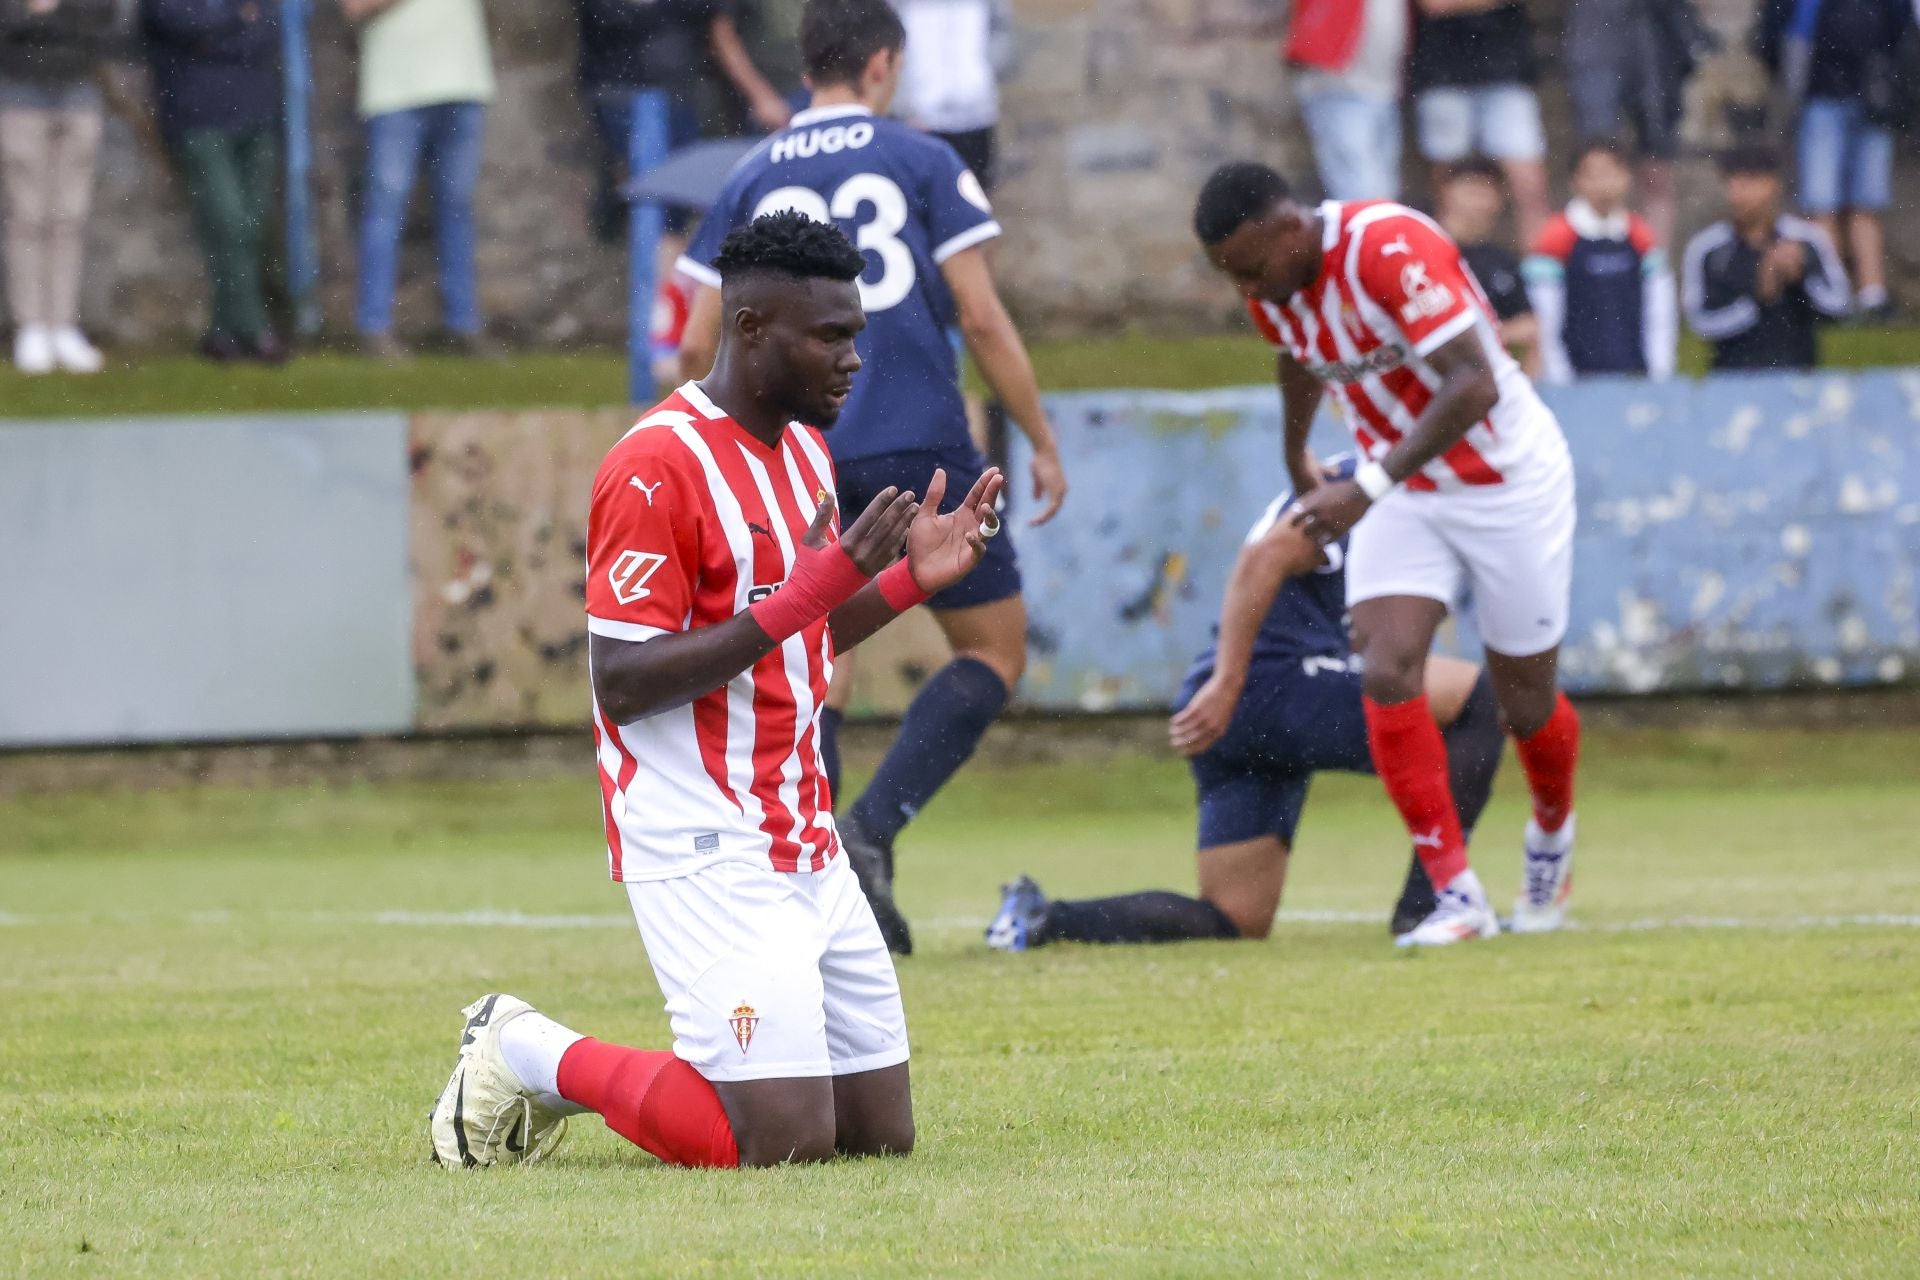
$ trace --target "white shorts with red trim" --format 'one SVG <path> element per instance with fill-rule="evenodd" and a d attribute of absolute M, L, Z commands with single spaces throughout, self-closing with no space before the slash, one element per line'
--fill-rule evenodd
<path fill-rule="evenodd" d="M 1470 585 L 1476 627 L 1486 648 L 1518 658 L 1556 647 L 1568 628 L 1575 519 L 1575 488 L 1570 464 L 1523 489 L 1501 486 L 1450 492 L 1416 492 L 1397 488 L 1372 506 L 1351 533 L 1346 574 L 1348 606 L 1380 597 L 1404 595 L 1435 599 L 1453 609 Z"/>
<path fill-rule="evenodd" d="M 708 1079 L 718 1082 L 853 1074 L 902 1063 L 910 1056 L 897 974 L 866 898 L 843 856 L 834 856 L 820 873 L 782 873 L 746 860 L 717 863 L 680 877 L 629 883 L 627 892 L 671 1020 L 675 1053 Z"/>

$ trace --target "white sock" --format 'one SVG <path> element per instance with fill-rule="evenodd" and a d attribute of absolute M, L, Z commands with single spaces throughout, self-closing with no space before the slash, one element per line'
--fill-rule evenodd
<path fill-rule="evenodd" d="M 511 1070 L 544 1107 L 566 1114 L 581 1114 L 587 1109 L 562 1098 L 558 1091 L 557 1074 L 562 1057 L 572 1045 L 586 1037 L 537 1012 L 527 1012 L 508 1021 L 499 1033 L 501 1050 Z"/>
<path fill-rule="evenodd" d="M 1862 308 L 1872 308 L 1885 304 L 1889 298 L 1888 290 L 1883 286 L 1863 286 L 1858 290 L 1857 301 Z"/>

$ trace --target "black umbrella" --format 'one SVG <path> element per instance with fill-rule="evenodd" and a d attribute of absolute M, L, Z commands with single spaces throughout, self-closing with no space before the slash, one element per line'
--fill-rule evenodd
<path fill-rule="evenodd" d="M 629 201 L 648 200 L 702 211 L 713 204 L 735 166 L 760 143 L 753 138 L 724 138 L 699 141 L 672 152 L 662 164 L 628 182 L 621 192 Z"/>

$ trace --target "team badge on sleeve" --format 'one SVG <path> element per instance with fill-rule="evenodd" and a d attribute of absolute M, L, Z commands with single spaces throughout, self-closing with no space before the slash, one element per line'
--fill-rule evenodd
<path fill-rule="evenodd" d="M 743 1002 L 736 1006 L 729 1021 L 732 1031 L 743 1055 L 747 1053 L 760 1017 L 752 1006 Z"/>

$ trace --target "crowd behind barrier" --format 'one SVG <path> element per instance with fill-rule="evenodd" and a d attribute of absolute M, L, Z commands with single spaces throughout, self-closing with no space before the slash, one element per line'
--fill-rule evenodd
<path fill-rule="evenodd" d="M 1566 0 L 1564 37 L 1574 141 L 1567 154 L 1553 155 L 1541 121 L 1539 35 L 1521 0 L 1296 0 L 1280 52 L 1316 155 L 1318 186 L 1335 199 L 1421 199 L 1475 251 L 1475 266 L 1533 371 L 1550 383 L 1598 373 L 1668 374 L 1681 317 L 1712 344 L 1716 369 L 1807 368 L 1818 362 L 1818 325 L 1894 320 L 1884 252 L 1894 132 L 1913 122 L 1916 0 L 1755 0 L 1750 46 L 1779 79 L 1780 113 L 1739 123 L 1744 138 L 1723 157 L 1727 217 L 1680 242 L 1672 168 L 1686 83 L 1717 40 L 1688 1 Z M 489 109 L 499 92 L 484 0 L 0 0 L 0 152 L 14 365 L 23 372 L 99 372 L 105 361 L 78 324 L 83 235 L 103 119 L 97 71 L 102 59 L 139 59 L 150 71 L 152 119 L 190 210 L 211 297 L 199 347 L 210 360 L 284 361 L 309 325 L 284 303 L 286 247 L 301 261 L 301 216 L 287 220 L 295 244 L 283 246 L 281 207 L 303 205 L 287 184 L 306 172 L 288 87 L 305 87 L 300 40 L 283 38 L 282 24 L 304 25 L 314 6 L 337 6 L 357 32 L 357 105 L 363 132 L 352 328 L 364 353 L 388 361 L 408 355 L 392 324 L 399 246 L 415 186 L 430 192 L 443 332 L 455 351 L 495 355 L 476 280 L 474 194 Z M 577 87 L 599 151 L 590 222 L 608 242 L 624 235 L 633 95 L 652 88 L 667 95 L 670 149 L 703 133 L 779 129 L 804 97 L 797 61 L 798 0 L 722 0 L 685 4 L 573 0 L 579 34 Z M 900 0 L 910 42 L 897 112 L 949 141 L 989 183 L 1000 111 L 995 79 L 1019 47 L 1017 25 L 1005 0 Z M 657 250 L 662 362 L 669 360 L 685 287 L 669 271 L 694 210 L 672 207 Z M 1412 122 L 1423 181 L 1402 192 L 1401 133 Z M 1564 165 L 1573 198 L 1557 213 L 1549 206 L 1555 168 Z M 1794 154 L 1777 155 L 1752 140 L 1785 134 Z M 699 107 L 716 92 L 732 106 L 717 117 Z"/>

